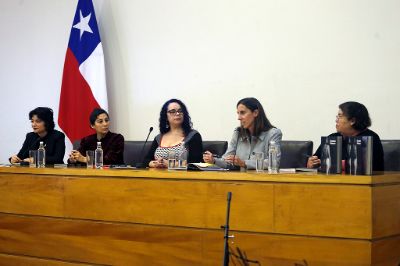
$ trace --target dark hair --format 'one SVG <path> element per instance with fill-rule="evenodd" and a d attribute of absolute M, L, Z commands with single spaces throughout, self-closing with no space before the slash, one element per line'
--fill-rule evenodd
<path fill-rule="evenodd" d="M 253 112 L 258 109 L 258 116 L 255 118 L 254 123 L 254 136 L 259 136 L 262 132 L 267 131 L 272 128 L 274 127 L 267 118 L 263 108 L 261 104 L 256 98 L 251 97 L 247 98 L 243 98 L 237 103 L 237 107 L 241 104 L 245 106 Z M 241 134 L 242 136 L 245 134 L 249 135 L 250 133 L 246 130 L 242 130 Z"/>
<path fill-rule="evenodd" d="M 166 102 L 165 102 L 160 111 L 159 124 L 160 133 L 163 134 L 167 133 L 170 129 L 167 117 L 168 105 L 171 103 L 176 103 L 180 105 L 183 112 L 183 120 L 182 127 L 184 131 L 185 135 L 187 135 L 192 129 L 193 124 L 192 124 L 190 116 L 188 111 L 184 103 L 181 101 L 177 99 L 171 99 Z"/>
<path fill-rule="evenodd" d="M 51 108 L 45 107 L 38 107 L 33 110 L 29 112 L 29 119 L 32 120 L 33 116 L 36 115 L 39 119 L 43 121 L 47 132 L 54 130 L 55 126 L 53 115 L 53 111 Z"/>
<path fill-rule="evenodd" d="M 103 109 L 99 108 L 95 108 L 91 113 L 89 118 L 90 124 L 90 125 L 94 125 L 96 120 L 99 115 L 105 113 L 109 119 L 109 117 L 108 112 Z"/>
<path fill-rule="evenodd" d="M 363 104 L 356 102 L 351 101 L 340 104 L 339 107 L 347 118 L 349 120 L 353 119 L 356 121 L 355 122 L 352 126 L 355 130 L 362 131 L 366 129 L 371 126 L 371 120 L 367 109 Z"/>

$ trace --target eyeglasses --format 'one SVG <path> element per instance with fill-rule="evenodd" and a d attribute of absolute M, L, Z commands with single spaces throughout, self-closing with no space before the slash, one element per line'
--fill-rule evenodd
<path fill-rule="evenodd" d="M 346 117 L 347 116 L 345 116 L 342 114 L 338 114 L 337 116 L 336 114 L 336 119 L 342 119 Z"/>
<path fill-rule="evenodd" d="M 179 110 L 173 109 L 169 110 L 166 112 L 172 115 L 183 115 L 183 113 L 182 109 L 177 109 Z"/>

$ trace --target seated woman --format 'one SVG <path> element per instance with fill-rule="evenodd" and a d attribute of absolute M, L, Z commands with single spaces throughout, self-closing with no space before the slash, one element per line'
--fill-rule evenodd
<path fill-rule="evenodd" d="M 346 148 L 348 141 L 348 137 L 355 136 L 373 136 L 373 171 L 384 171 L 384 159 L 383 148 L 379 136 L 374 132 L 367 128 L 371 126 L 371 120 L 367 108 L 363 104 L 356 102 L 346 102 L 339 105 L 338 115 L 336 117 L 336 128 L 337 132 L 329 135 L 330 136 L 343 136 L 342 147 L 342 159 L 347 161 L 347 155 Z M 309 168 L 316 168 L 320 166 L 321 162 L 322 145 L 320 145 L 315 154 L 308 159 L 307 166 Z"/>
<path fill-rule="evenodd" d="M 168 155 L 170 151 L 174 151 L 177 153 L 188 151 L 188 163 L 197 162 L 201 162 L 202 158 L 202 138 L 199 132 L 193 129 L 191 119 L 187 109 L 183 102 L 177 99 L 169 99 L 162 107 L 160 114 L 159 122 L 160 134 L 156 136 L 148 153 L 144 161 L 145 165 L 154 168 L 166 168 L 167 166 Z"/>
<path fill-rule="evenodd" d="M 210 152 L 206 151 L 203 156 L 203 161 L 210 163 L 214 163 L 219 166 L 225 168 L 230 168 L 233 164 L 233 166 L 251 169 L 255 169 L 255 158 L 253 158 L 253 152 L 262 152 L 265 154 L 265 158 L 268 159 L 269 142 L 274 141 L 278 148 L 278 152 L 277 157 L 279 166 L 281 153 L 280 151 L 280 147 L 282 136 L 281 130 L 274 127 L 267 118 L 261 103 L 255 98 L 243 98 L 237 104 L 237 109 L 238 119 L 240 122 L 240 127 L 236 128 L 226 151 L 222 158 L 214 158 Z M 264 169 L 268 166 L 264 164 Z"/>
<path fill-rule="evenodd" d="M 29 117 L 33 131 L 27 134 L 22 147 L 18 154 L 10 157 L 9 160 L 12 163 L 19 163 L 23 161 L 28 162 L 29 160 L 29 150 L 37 150 L 41 141 L 44 143 L 46 152 L 46 164 L 63 164 L 63 160 L 65 152 L 65 136 L 62 132 L 55 130 L 55 126 L 52 109 L 45 107 L 38 107 L 29 112 Z"/>
<path fill-rule="evenodd" d="M 80 143 L 78 150 L 73 150 L 69 156 L 68 163 L 74 163 L 83 164 L 87 162 L 86 157 L 86 151 L 90 150 L 94 151 L 97 147 L 97 142 L 101 142 L 101 144 L 103 151 L 103 162 L 105 165 L 118 164 L 124 164 L 124 160 L 123 156 L 124 150 L 124 137 L 120 134 L 113 133 L 109 131 L 110 121 L 108 113 L 104 110 L 99 108 L 95 108 L 92 112 L 89 118 L 90 123 L 91 127 L 96 131 L 96 133 L 83 138 Z"/>

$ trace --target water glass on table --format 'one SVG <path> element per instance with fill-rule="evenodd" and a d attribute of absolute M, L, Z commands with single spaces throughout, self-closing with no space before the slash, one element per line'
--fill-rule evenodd
<path fill-rule="evenodd" d="M 185 168 L 187 167 L 188 151 L 184 150 L 186 151 L 182 151 L 178 156 L 178 167 L 181 168 Z"/>
<path fill-rule="evenodd" d="M 169 151 L 168 154 L 168 169 L 171 169 L 176 167 L 176 152 L 174 151 Z"/>
<path fill-rule="evenodd" d="M 38 167 L 37 166 L 37 150 L 29 150 L 29 167 L 34 168 Z"/>
<path fill-rule="evenodd" d="M 256 171 L 259 172 L 263 172 L 264 170 L 264 153 L 262 152 L 255 152 L 254 154 L 256 165 Z"/>
<path fill-rule="evenodd" d="M 87 168 L 89 169 L 93 169 L 94 168 L 95 154 L 93 150 L 90 150 L 86 151 Z"/>

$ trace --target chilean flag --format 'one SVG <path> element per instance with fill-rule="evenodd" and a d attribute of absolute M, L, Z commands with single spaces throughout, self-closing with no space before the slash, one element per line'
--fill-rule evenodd
<path fill-rule="evenodd" d="M 79 0 L 74 18 L 65 59 L 60 99 L 58 122 L 60 127 L 72 143 L 86 136 L 94 133 L 90 127 L 89 118 L 90 114 L 94 108 L 99 108 L 108 109 L 104 61 L 103 48 L 101 42 L 92 0 Z"/>

